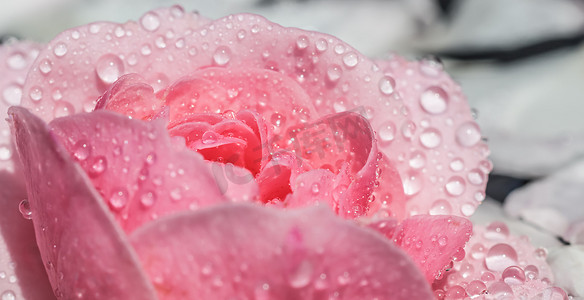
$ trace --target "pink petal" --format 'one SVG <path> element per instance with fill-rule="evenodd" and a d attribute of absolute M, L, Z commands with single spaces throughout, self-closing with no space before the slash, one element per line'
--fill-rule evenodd
<path fill-rule="evenodd" d="M 43 47 L 39 44 L 25 41 L 5 44 L 0 46 L 0 142 L 0 170 L 6 170 L 9 172 L 14 172 L 15 166 L 14 159 L 16 159 L 15 151 L 11 143 L 10 132 L 8 123 L 4 121 L 9 106 L 20 105 L 23 92 L 23 85 L 27 74 L 30 68 L 32 63 L 37 56 L 41 47 Z"/>
<path fill-rule="evenodd" d="M 465 218 L 453 216 L 441 216 L 417 215 L 404 220 L 395 230 L 393 236 L 394 242 L 409 255 L 418 265 L 423 270 L 427 280 L 431 283 L 443 272 L 453 259 L 461 259 L 464 255 L 463 247 L 470 237 L 472 230 L 472 223 Z"/>
<path fill-rule="evenodd" d="M 487 145 L 482 141 L 480 129 L 472 117 L 470 109 L 460 87 L 442 70 L 442 66 L 437 62 L 426 60 L 411 62 L 394 55 L 390 60 L 378 62 L 385 75 L 391 78 L 391 85 L 405 104 L 411 123 L 406 124 L 390 123 L 378 129 L 378 133 L 382 150 L 396 165 L 404 181 L 404 190 L 409 199 L 406 207 L 409 214 L 450 214 L 468 217 L 473 214 L 476 208 L 485 197 L 485 189 L 488 175 L 493 165 L 486 159 L 489 152 Z M 399 136 L 412 142 L 390 142 L 394 136 Z"/>
<path fill-rule="evenodd" d="M 474 296 L 488 294 L 486 299 L 496 299 L 505 293 L 518 299 L 539 299 L 536 297 L 547 293 L 548 297 L 542 299 L 557 299 L 551 296 L 558 296 L 562 299 L 561 295 L 566 293 L 557 288 L 553 287 L 553 273 L 546 261 L 547 251 L 542 248 L 535 248 L 526 236 L 520 237 L 511 235 L 507 226 L 501 222 L 494 222 L 486 227 L 474 226 L 473 235 L 465 248 L 466 256 L 462 261 L 455 262 L 452 270 L 445 272 L 443 279 L 434 283 L 434 289 L 448 298 L 450 291 L 461 290 L 469 296 Z"/>
<path fill-rule="evenodd" d="M 291 212 L 248 205 L 222 205 L 208 209 L 180 214 L 155 221 L 132 234 L 131 240 L 158 292 L 160 299 L 259 299 L 329 299 L 333 297 L 341 299 L 432 299 L 432 294 L 422 276 L 406 254 L 378 235 L 337 218 L 326 210 L 314 208 Z"/>
<path fill-rule="evenodd" d="M 198 154 L 181 145 L 177 146 L 173 145 L 167 133 L 163 122 L 158 121 L 150 122 L 130 119 L 125 116 L 107 111 L 101 110 L 86 114 L 79 114 L 69 117 L 56 119 L 50 123 L 51 131 L 62 143 L 71 156 L 76 159 L 83 170 L 89 175 L 94 186 L 99 192 L 117 220 L 125 231 L 129 232 L 159 216 L 173 212 L 190 209 L 227 201 L 215 180 L 209 164 Z"/>
<path fill-rule="evenodd" d="M 96 109 L 105 109 L 123 114 L 138 119 L 151 119 L 161 108 L 163 103 L 155 97 L 153 88 L 140 76 L 136 74 L 128 74 L 122 76 L 109 87 L 108 89 L 97 101 Z"/>
<path fill-rule="evenodd" d="M 0 172 L 0 271 L 2 275 L 0 279 L 0 293 L 4 299 L 17 299 L 36 300 L 55 299 L 46 273 L 41 258 L 34 234 L 33 224 L 19 212 L 19 203 L 26 198 L 26 190 L 24 186 L 24 179 L 17 175 Z"/>
<path fill-rule="evenodd" d="M 33 109 L 43 120 L 48 121 L 56 117 L 93 110 L 100 95 L 123 74 L 132 73 L 143 74 L 148 83 L 157 91 L 183 75 L 193 70 L 186 62 L 190 58 L 189 49 L 184 48 L 184 41 L 182 36 L 189 33 L 208 21 L 195 13 L 187 13 L 179 6 L 149 11 L 137 22 L 131 21 L 125 24 L 105 23 L 94 23 L 67 30 L 59 35 L 40 53 L 24 86 L 22 104 Z"/>
<path fill-rule="evenodd" d="M 19 153 L 23 160 L 28 192 L 28 197 L 38 246 L 51 283 L 58 298 L 71 299 L 81 297 L 96 299 L 156 299 L 153 289 L 142 269 L 123 232 L 107 209 L 87 177 L 69 156 L 65 149 L 55 141 L 46 125 L 41 120 L 22 108 L 13 107 L 9 110 Z"/>

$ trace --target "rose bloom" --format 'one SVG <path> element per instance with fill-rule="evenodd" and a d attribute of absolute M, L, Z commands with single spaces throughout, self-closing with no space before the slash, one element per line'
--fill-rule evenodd
<path fill-rule="evenodd" d="M 380 61 L 371 60 L 337 38 L 320 33 L 282 27 L 253 14 L 240 14 L 212 21 L 176 6 L 146 13 L 139 21 L 123 24 L 95 23 L 64 31 L 47 45 L 17 42 L 1 47 L 0 58 L 7 64 L 0 77 L 4 92 L 0 112 L 8 112 L 8 122 L 1 127 L 2 207 L 2 299 L 309 299 L 479 299 L 568 297 L 554 283 L 543 249 L 534 249 L 526 239 L 513 237 L 502 222 L 473 230 L 468 218 L 485 197 L 486 179 L 493 166 L 486 158 L 489 152 L 459 86 L 443 71 L 441 63 L 432 59 L 411 62 L 395 55 Z"/>

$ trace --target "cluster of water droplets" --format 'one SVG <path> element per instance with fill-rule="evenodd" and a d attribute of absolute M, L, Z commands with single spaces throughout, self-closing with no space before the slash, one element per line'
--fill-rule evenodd
<path fill-rule="evenodd" d="M 534 248 L 526 237 L 515 237 L 511 235 L 507 226 L 502 222 L 494 222 L 483 228 L 475 225 L 473 237 L 466 246 L 467 258 L 460 262 L 455 263 L 451 270 L 446 272 L 443 279 L 447 283 L 445 288 L 434 290 L 438 299 L 463 299 L 484 296 L 488 299 L 498 299 L 515 297 L 528 299 L 569 299 L 564 291 L 551 285 L 553 276 L 551 270 L 545 261 L 547 254 L 546 250 L 542 248 Z"/>
<path fill-rule="evenodd" d="M 18 294 L 16 289 L 13 290 L 9 288 L 12 285 L 16 284 L 18 279 L 15 274 L 16 265 L 17 264 L 13 261 L 7 263 L 3 261 L 3 266 L 6 266 L 6 268 L 0 271 L 0 286 L 4 287 L 0 292 L 0 300 L 16 300 L 21 299 L 17 297 Z"/>

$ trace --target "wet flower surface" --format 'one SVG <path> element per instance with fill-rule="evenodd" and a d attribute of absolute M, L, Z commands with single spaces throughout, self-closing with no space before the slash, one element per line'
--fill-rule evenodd
<path fill-rule="evenodd" d="M 459 86 L 431 59 L 411 62 L 395 55 L 384 61 L 373 61 L 333 36 L 280 26 L 256 15 L 244 14 L 209 20 L 176 6 L 145 13 L 139 21 L 123 24 L 95 23 L 68 30 L 43 47 L 17 43 L 1 48 L 9 67 L 0 78 L 5 92 L 2 112 L 9 106 L 8 114 L 16 149 L 12 148 L 8 124 L 2 124 L 0 158 L 7 177 L 26 184 L 26 200 L 22 200 L 24 192 L 2 194 L 2 206 L 17 208 L 34 225 L 35 240 L 28 220 L 9 221 L 22 229 L 30 250 L 21 258 L 8 234 L 5 238 L 7 265 L 13 263 L 16 292 L 25 299 L 41 299 L 32 289 L 34 275 L 49 281 L 56 298 L 182 299 L 197 295 L 205 299 L 358 299 L 417 299 L 442 298 L 565 297 L 564 291 L 553 287 L 553 277 L 540 251 L 531 249 L 527 241 L 509 235 L 504 223 L 473 230 L 468 218 L 485 198 L 486 180 L 493 166 L 486 158 L 489 152 Z M 37 292 L 47 297 L 48 287 Z"/>

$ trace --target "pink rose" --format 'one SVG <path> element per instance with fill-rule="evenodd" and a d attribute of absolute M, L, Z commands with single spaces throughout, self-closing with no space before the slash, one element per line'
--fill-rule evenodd
<path fill-rule="evenodd" d="M 0 84 L 13 84 L 10 105 L 23 105 L 7 110 L 22 169 L 10 147 L 7 130 L 0 141 L 7 158 L 0 162 L 8 175 L 1 186 L 19 186 L 22 172 L 26 186 L 26 200 L 22 189 L 4 190 L 1 195 L 4 211 L 2 230 L 15 225 L 20 232 L 18 238 L 7 234 L 4 240 L 19 294 L 28 299 L 47 298 L 46 274 L 56 298 L 115 299 L 330 299 L 423 299 L 485 294 L 488 288 L 457 281 L 461 261 L 473 228 L 468 218 L 482 200 L 491 163 L 487 160 L 488 150 L 459 87 L 443 72 L 440 64 L 430 59 L 412 63 L 396 56 L 376 63 L 333 36 L 280 26 L 255 15 L 242 14 L 211 21 L 176 6 L 147 13 L 139 21 L 123 24 L 95 23 L 65 31 L 44 47 L 18 44 L 6 47 L 6 58 L 21 50 L 23 67 L 7 71 Z M 494 279 L 506 284 L 505 269 L 495 270 L 486 261 Z M 31 220 L 37 240 L 32 237 L 31 222 L 15 217 L 13 208 L 20 202 L 20 213 Z M 485 267 L 478 260 L 476 270 Z"/>

